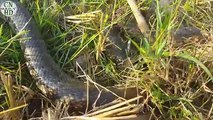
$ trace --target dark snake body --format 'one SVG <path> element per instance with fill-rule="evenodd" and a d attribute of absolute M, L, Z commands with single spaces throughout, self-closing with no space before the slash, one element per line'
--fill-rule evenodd
<path fill-rule="evenodd" d="M 26 31 L 28 32 L 22 35 L 23 40 L 20 40 L 21 47 L 25 57 L 28 68 L 32 77 L 38 81 L 39 86 L 43 85 L 48 88 L 46 92 L 49 94 L 55 95 L 60 98 L 65 96 L 70 98 L 70 100 L 75 101 L 80 101 L 85 100 L 86 96 L 86 92 L 85 87 L 82 82 L 73 79 L 62 71 L 59 67 L 54 61 L 48 53 L 47 49 L 39 31 L 37 27 L 36 28 L 36 24 L 31 15 L 17 0 L 12 1 L 16 4 L 17 8 L 16 14 L 10 17 L 4 18 L 6 17 L 2 15 L 0 16 L 8 21 L 9 21 L 10 25 L 14 30 L 17 34 L 18 33 L 22 31 Z M 1 4 L 8 0 L 0 0 L 0 4 Z"/>
<path fill-rule="evenodd" d="M 4 19 L 9 22 L 11 26 L 17 34 L 22 31 L 28 31 L 20 37 L 23 39 L 19 41 L 26 60 L 27 65 L 31 75 L 37 82 L 38 86 L 44 86 L 45 90 L 41 90 L 44 92 L 52 95 L 57 98 L 65 98 L 73 102 L 79 102 L 87 100 L 87 91 L 86 87 L 83 82 L 77 80 L 72 78 L 62 71 L 58 65 L 54 61 L 48 53 L 45 43 L 43 40 L 34 20 L 29 12 L 16 0 L 11 0 L 16 4 L 17 8 L 16 14 L 10 17 L 6 17 L 0 13 L 0 17 Z M 109 92 L 103 91 L 99 100 L 99 101 L 103 103 L 109 102 L 117 98 Z M 92 86 L 89 91 L 89 102 L 92 103 L 94 102 L 99 94 L 99 91 Z M 127 98 L 135 97 L 137 93 L 135 88 L 131 88 L 126 90 Z M 120 89 L 114 88 L 109 88 L 113 92 L 123 97 L 124 95 L 125 88 Z M 4 2 L 8 0 L 0 0 L 0 6 Z M 113 38 L 112 41 L 116 42 Z M 123 51 L 122 54 L 123 56 Z"/>
<path fill-rule="evenodd" d="M 6 17 L 0 13 L 0 17 L 6 20 L 17 34 L 24 30 L 28 32 L 22 35 L 19 41 L 26 60 L 27 65 L 31 75 L 37 82 L 37 86 L 39 87 L 43 86 L 41 90 L 45 93 L 52 96 L 57 99 L 65 100 L 74 103 L 86 103 L 87 99 L 90 105 L 96 101 L 96 105 L 101 105 L 112 101 L 117 98 L 117 97 L 110 92 L 102 89 L 101 95 L 99 90 L 93 85 L 89 84 L 89 91 L 87 91 L 87 87 L 83 82 L 70 77 L 70 76 L 63 72 L 60 68 L 54 61 L 48 53 L 45 43 L 43 40 L 34 20 L 28 10 L 21 5 L 17 0 L 11 0 L 16 4 L 17 8 L 16 14 L 10 17 Z M 107 89 L 110 90 L 119 96 L 123 97 L 130 98 L 137 96 L 137 88 L 114 88 L 112 87 Z M 8 0 L 0 0 L 0 6 L 4 2 Z"/>

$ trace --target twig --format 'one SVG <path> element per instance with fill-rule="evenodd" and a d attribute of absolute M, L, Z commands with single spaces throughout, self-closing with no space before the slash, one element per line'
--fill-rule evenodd
<path fill-rule="evenodd" d="M 149 38 L 149 35 L 150 29 L 144 17 L 139 10 L 136 4 L 135 0 L 127 0 L 128 3 L 130 7 L 137 22 L 137 24 L 142 34 L 147 38 Z M 151 39 L 150 37 L 151 41 L 153 41 L 152 37 Z"/>

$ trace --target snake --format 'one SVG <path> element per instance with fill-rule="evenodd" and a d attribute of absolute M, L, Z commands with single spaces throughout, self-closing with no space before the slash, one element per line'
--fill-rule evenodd
<path fill-rule="evenodd" d="M 48 53 L 45 43 L 41 36 L 41 34 L 38 29 L 36 24 L 31 15 L 17 0 L 13 0 L 17 7 L 17 11 L 16 12 L 13 16 L 4 18 L 4 19 L 8 20 L 10 25 L 17 34 L 22 31 L 26 31 L 26 33 L 21 36 L 23 39 L 19 41 L 26 60 L 26 63 L 32 77 L 37 80 L 37 84 L 39 84 L 39 86 L 45 85 L 49 90 L 46 92 L 52 94 L 57 95 L 57 97 L 69 96 L 71 100 L 77 100 L 75 101 L 83 100 L 85 97 L 85 89 L 81 82 L 78 81 L 71 78 L 60 69 L 60 68 L 51 57 Z M 8 0 L 1 0 L 1 4 L 6 1 Z"/>
<path fill-rule="evenodd" d="M 29 11 L 23 6 L 21 4 L 18 0 L 9 0 L 14 2 L 17 8 L 16 13 L 12 16 L 5 16 L 0 12 L 0 18 L 4 19 L 10 26 L 13 30 L 17 34 L 23 31 L 27 32 L 21 35 L 21 39 L 19 41 L 22 50 L 24 54 L 25 60 L 30 73 L 33 78 L 37 81 L 37 85 L 45 95 L 52 96 L 56 99 L 72 101 L 72 103 L 89 101 L 89 103 L 93 103 L 99 97 L 100 104 L 104 104 L 113 100 L 116 98 L 115 95 L 108 91 L 102 91 L 100 98 L 100 90 L 98 90 L 92 85 L 89 86 L 89 93 L 88 88 L 83 81 L 78 80 L 70 76 L 62 70 L 59 66 L 53 59 L 48 52 L 47 48 L 40 32 L 37 26 L 35 21 Z M 107 88 L 119 96 L 124 97 L 124 91 L 126 90 L 126 94 L 130 94 L 129 98 L 133 97 L 137 95 L 137 89 L 135 88 L 125 89 L 127 88 L 118 88 L 110 87 L 112 88 Z M 122 52 L 116 52 L 117 56 L 121 55 L 122 58 L 126 58 L 124 57 L 125 52 L 121 51 Z M 0 0 L 0 5 L 1 5 L 8 0 Z M 182 33 L 178 32 L 177 31 L 177 35 L 181 35 L 183 38 Z M 116 39 L 112 39 L 113 43 L 117 43 Z M 184 34 L 188 30 L 186 28 Z M 120 44 L 118 41 L 118 47 Z M 194 33 L 198 34 L 199 32 Z M 114 38 L 116 37 L 111 37 Z"/>
<path fill-rule="evenodd" d="M 40 32 L 37 26 L 35 21 L 29 11 L 17 0 L 9 0 L 15 3 L 17 9 L 15 14 L 11 16 L 4 16 L 1 12 L 0 15 L 1 18 L 8 22 L 13 31 L 17 34 L 23 31 L 27 31 L 23 35 L 22 33 L 19 42 L 28 68 L 32 78 L 36 80 L 36 83 L 43 93 L 56 99 L 70 101 L 73 103 L 83 102 L 88 101 L 92 103 L 99 97 L 98 101 L 102 104 L 112 101 L 116 98 L 111 92 L 113 92 L 120 96 L 124 96 L 124 88 L 120 89 L 111 87 L 112 88 L 108 88 L 112 91 L 105 91 L 101 92 L 101 98 L 100 95 L 100 90 L 98 90 L 92 85 L 89 86 L 89 93 L 88 88 L 83 81 L 78 80 L 70 76 L 62 70 L 59 66 L 53 59 L 48 52 L 47 48 Z M 127 91 L 132 91 L 129 95 L 136 93 L 135 89 L 131 89 Z M 8 0 L 0 0 L 0 5 L 1 5 Z"/>

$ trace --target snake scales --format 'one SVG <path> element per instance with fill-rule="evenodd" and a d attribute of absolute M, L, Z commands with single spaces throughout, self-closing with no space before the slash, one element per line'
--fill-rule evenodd
<path fill-rule="evenodd" d="M 72 102 L 81 102 L 87 100 L 87 88 L 84 83 L 73 78 L 72 78 L 61 70 L 48 53 L 47 49 L 35 22 L 32 17 L 28 10 L 21 5 L 18 0 L 11 0 L 16 4 L 17 8 L 16 14 L 10 17 L 6 17 L 0 13 L 1 18 L 2 18 L 9 23 L 11 27 L 17 34 L 22 31 L 28 31 L 20 37 L 25 39 L 19 41 L 29 70 L 31 75 L 37 82 L 37 86 L 39 87 L 46 88 L 41 90 L 57 99 L 63 99 L 61 100 L 67 99 Z M 114 100 L 116 97 L 109 92 L 103 91 L 99 100 L 101 104 Z M 90 85 L 89 94 L 89 103 L 93 103 L 99 95 L 99 92 L 94 86 Z M 120 96 L 124 96 L 124 89 L 108 88 Z M 134 96 L 132 93 L 136 93 L 135 89 L 130 89 L 131 93 L 129 93 Z M 1 4 L 8 0 L 0 0 L 0 4 Z"/>
<path fill-rule="evenodd" d="M 44 92 L 56 98 L 68 99 L 69 101 L 76 102 L 87 101 L 87 88 L 84 83 L 73 78 L 72 78 L 62 71 L 58 65 L 54 61 L 48 53 L 47 49 L 39 31 L 34 20 L 29 12 L 16 0 L 11 0 L 16 4 L 17 8 L 16 14 L 10 17 L 6 17 L 1 14 L 0 13 L 0 17 L 10 22 L 9 23 L 12 29 L 13 28 L 16 33 L 23 31 L 28 31 L 20 37 L 25 38 L 19 41 L 26 60 L 27 65 L 29 70 L 32 77 L 37 80 L 38 87 L 44 86 L 45 90 L 42 89 Z M 104 103 L 112 101 L 116 98 L 114 95 L 107 91 L 103 91 L 99 100 L 100 102 Z M 89 95 L 89 103 L 93 103 L 99 95 L 99 92 L 94 86 L 90 86 Z M 113 92 L 123 97 L 125 89 L 124 88 L 120 89 L 112 88 L 108 88 Z M 132 97 L 136 96 L 137 93 L 135 88 L 126 90 L 128 94 Z M 185 32 L 187 31 L 192 32 L 189 30 L 182 32 L 177 32 L 177 37 L 184 37 L 189 32 Z M 199 31 L 189 35 L 189 37 L 195 34 L 199 34 Z M 0 0 L 0 4 L 1 4 L 8 0 Z"/>

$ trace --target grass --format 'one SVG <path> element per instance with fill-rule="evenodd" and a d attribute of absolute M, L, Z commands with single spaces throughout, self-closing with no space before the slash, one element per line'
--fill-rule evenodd
<path fill-rule="evenodd" d="M 166 6 L 162 8 L 160 2 L 156 0 L 156 7 L 152 8 L 151 12 L 147 12 L 151 6 L 151 0 L 137 3 L 138 7 L 147 15 L 146 20 L 150 28 L 150 33 L 145 38 L 134 24 L 134 17 L 126 0 L 116 0 L 112 1 L 100 0 L 84 0 L 80 1 L 76 0 L 51 1 L 45 0 L 41 1 L 37 0 L 30 3 L 24 0 L 21 0 L 32 14 L 37 23 L 51 55 L 63 70 L 77 77 L 82 77 L 82 72 L 75 63 L 80 56 L 79 63 L 87 75 L 95 81 L 105 86 L 117 84 L 122 85 L 131 85 L 136 86 L 143 90 L 143 94 L 146 94 L 145 100 L 140 104 L 155 119 L 187 119 L 192 120 L 213 119 L 212 106 L 212 78 L 212 68 L 213 28 L 213 7 L 212 1 L 186 0 L 184 4 L 179 0 L 172 5 Z M 20 117 L 31 118 L 37 117 L 50 118 L 51 115 L 56 114 L 55 118 L 63 118 L 68 111 L 67 108 L 55 104 L 48 105 L 51 101 L 40 94 L 27 69 L 17 37 L 19 34 L 15 35 L 9 26 L 2 19 L 0 29 L 0 65 L 1 79 L 0 102 L 1 108 L 0 117 L 6 119 L 10 117 L 17 120 L 16 116 Z M 103 53 L 106 47 L 107 33 L 111 29 L 113 24 L 118 24 L 124 29 L 122 35 L 127 41 L 131 41 L 133 45 L 134 56 L 131 56 L 131 61 L 129 65 L 119 69 L 115 61 Z M 172 36 L 175 31 L 183 25 L 195 27 L 202 30 L 203 38 L 192 37 L 187 39 L 185 43 L 176 43 Z M 93 119 L 92 118 L 100 119 L 100 115 L 107 115 L 103 117 L 111 119 L 119 116 L 125 118 L 126 114 L 121 113 L 137 107 L 133 105 L 114 108 L 115 113 L 111 113 L 106 111 L 98 115 L 91 115 L 91 113 L 86 116 L 77 116 L 78 119 Z M 35 109 L 44 109 L 38 116 L 29 114 L 33 110 L 32 100 L 35 93 L 41 100 L 41 106 Z M 152 36 L 155 41 L 149 41 Z M 136 115 L 139 110 L 130 115 Z"/>

